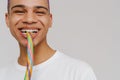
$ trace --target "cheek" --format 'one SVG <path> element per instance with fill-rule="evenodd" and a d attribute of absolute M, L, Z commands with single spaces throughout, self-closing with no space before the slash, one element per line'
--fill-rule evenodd
<path fill-rule="evenodd" d="M 15 32 L 17 29 L 17 23 L 20 21 L 21 17 L 13 16 L 11 16 L 9 22 L 9 27 L 11 32 L 13 36 L 15 36 Z"/>
<path fill-rule="evenodd" d="M 14 26 L 23 18 L 19 16 L 13 16 L 9 19 L 12 19 L 10 21 L 10 25 L 13 26 Z"/>
<path fill-rule="evenodd" d="M 40 23 L 46 28 L 48 29 L 50 26 L 51 22 L 49 18 L 50 17 L 41 17 L 39 18 L 38 18 Z"/>

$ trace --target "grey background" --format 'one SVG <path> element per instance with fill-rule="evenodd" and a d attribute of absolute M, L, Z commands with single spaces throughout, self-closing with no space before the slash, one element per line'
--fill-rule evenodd
<path fill-rule="evenodd" d="M 91 65 L 98 79 L 99 80 L 120 80 L 120 76 L 119 78 L 120 72 L 120 35 L 119 37 L 120 31 L 120 0 L 50 0 L 51 2 L 51 11 L 53 14 L 53 26 L 50 30 L 48 36 L 48 41 L 51 46 L 55 49 L 59 50 L 69 55 L 82 60 L 85 61 Z M 19 54 L 19 49 L 17 43 L 17 42 L 11 35 L 8 28 L 6 27 L 4 19 L 4 14 L 6 11 L 6 0 L 0 0 L 0 68 L 6 66 L 6 65 L 11 63 L 15 60 L 16 60 Z"/>

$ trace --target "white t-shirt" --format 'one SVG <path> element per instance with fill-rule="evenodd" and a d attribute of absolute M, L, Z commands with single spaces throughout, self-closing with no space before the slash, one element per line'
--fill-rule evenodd
<path fill-rule="evenodd" d="M 40 64 L 33 67 L 33 69 L 32 80 L 96 80 L 96 78 L 93 71 L 89 65 L 84 62 L 74 59 L 58 51 L 56 51 L 56 52 L 51 58 L 44 62 Z M 16 61 L 16 63 L 10 67 L 3 69 L 0 71 L 0 80 L 24 80 L 25 70 L 26 72 L 26 68 L 27 67 L 19 65 Z"/>

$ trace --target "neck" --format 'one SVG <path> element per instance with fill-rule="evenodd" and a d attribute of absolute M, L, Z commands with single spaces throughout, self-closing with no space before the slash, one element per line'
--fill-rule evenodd
<path fill-rule="evenodd" d="M 47 60 L 51 57 L 52 57 L 52 56 L 55 52 L 55 50 L 54 50 L 48 46 L 47 42 L 45 41 L 40 44 L 34 47 L 34 55 L 33 53 L 34 57 L 34 62 L 33 60 L 34 65 L 40 64 L 41 63 Z M 26 47 L 23 47 L 23 46 L 19 44 L 20 48 L 20 55 L 18 59 L 18 63 L 21 65 L 26 66 L 27 62 L 27 52 Z"/>

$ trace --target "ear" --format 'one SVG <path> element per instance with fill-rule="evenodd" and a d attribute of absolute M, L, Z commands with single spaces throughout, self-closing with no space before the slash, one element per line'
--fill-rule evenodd
<path fill-rule="evenodd" d="M 52 26 L 53 21 L 52 14 L 49 15 L 50 19 L 49 28 L 53 27 Z"/>
<path fill-rule="evenodd" d="M 8 29 L 9 27 L 9 13 L 5 13 L 5 19 Z"/>

